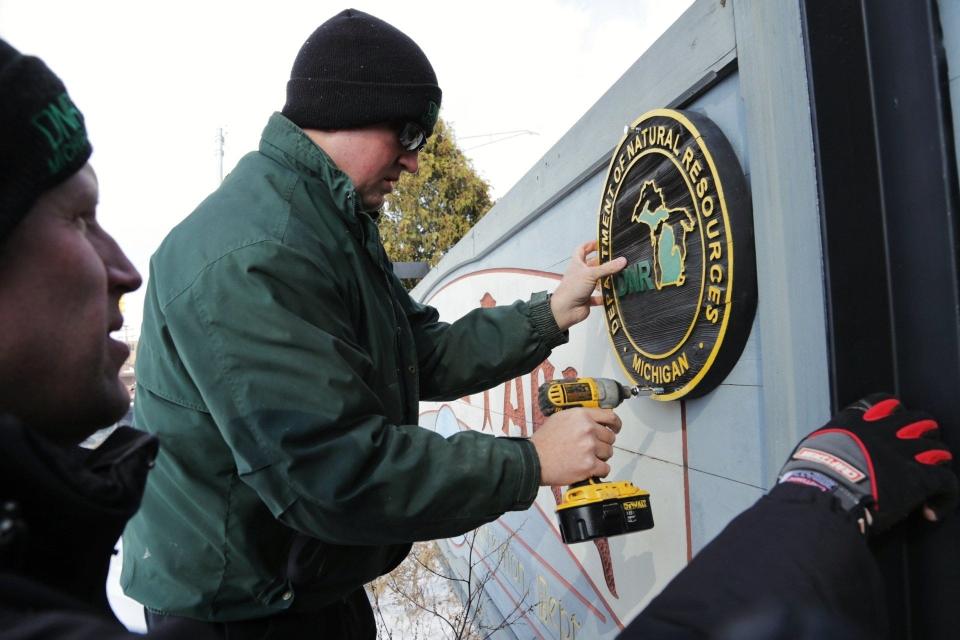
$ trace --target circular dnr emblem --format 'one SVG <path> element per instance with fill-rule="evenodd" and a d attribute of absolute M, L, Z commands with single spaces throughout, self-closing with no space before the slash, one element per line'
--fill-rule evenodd
<path fill-rule="evenodd" d="M 601 263 L 623 256 L 629 261 L 623 272 L 600 283 L 609 334 L 619 361 L 634 384 L 664 388 L 655 398 L 662 400 L 701 396 L 718 385 L 737 361 L 748 336 L 756 308 L 756 281 L 751 206 L 743 173 L 728 141 L 712 121 L 693 113 L 661 109 L 648 112 L 633 123 L 613 154 L 601 201 L 599 219 L 599 250 Z"/>

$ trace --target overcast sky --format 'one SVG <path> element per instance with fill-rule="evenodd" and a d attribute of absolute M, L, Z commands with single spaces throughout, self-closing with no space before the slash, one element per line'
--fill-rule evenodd
<path fill-rule="evenodd" d="M 101 202 L 98 215 L 146 278 L 149 257 L 170 228 L 188 214 L 218 183 L 216 132 L 222 126 L 226 130 L 225 165 L 227 172 L 244 153 L 254 149 L 269 115 L 282 107 L 289 70 L 300 45 L 319 24 L 348 6 L 372 13 L 404 31 L 418 43 L 433 63 L 443 92 L 442 117 L 449 121 L 475 167 L 491 184 L 495 198 L 503 195 L 600 97 L 689 5 L 691 0 L 487 0 L 483 2 L 359 0 L 351 5 L 327 0 L 169 0 L 162 2 L 131 0 L 0 0 L 0 35 L 23 52 L 41 56 L 60 75 L 86 120 L 95 151 L 91 161 L 100 178 Z M 126 314 L 132 335 L 138 334 L 143 290 L 129 297 Z M 513 137 L 487 134 L 521 131 Z"/>

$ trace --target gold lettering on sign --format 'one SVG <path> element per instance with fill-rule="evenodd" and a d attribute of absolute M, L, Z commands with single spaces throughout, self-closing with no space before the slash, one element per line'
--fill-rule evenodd
<path fill-rule="evenodd" d="M 546 627 L 557 632 L 562 640 L 576 640 L 578 632 L 582 626 L 575 613 L 571 612 L 565 607 L 562 599 L 550 594 L 549 585 L 544 575 L 538 575 L 536 582 L 538 602 L 535 606 L 537 616 Z"/>
<path fill-rule="evenodd" d="M 634 353 L 631 367 L 640 377 L 649 382 L 657 385 L 668 384 L 678 379 L 690 369 L 687 353 L 685 351 L 677 357 L 663 364 L 653 364 L 641 357 L 639 353 Z"/>

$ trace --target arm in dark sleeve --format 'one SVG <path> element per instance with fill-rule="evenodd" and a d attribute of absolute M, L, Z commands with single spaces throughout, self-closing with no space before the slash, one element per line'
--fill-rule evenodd
<path fill-rule="evenodd" d="M 833 626 L 841 634 L 854 629 L 871 638 L 885 637 L 886 617 L 883 607 L 883 588 L 879 570 L 854 520 L 839 508 L 834 498 L 813 488 L 782 483 L 731 522 L 622 632 L 621 639 L 658 638 L 731 638 L 730 629 L 739 628 L 743 639 L 799 637 L 796 627 L 785 635 L 758 633 L 799 618 L 801 624 Z M 846 635 L 821 635 L 825 638 L 859 637 Z"/>

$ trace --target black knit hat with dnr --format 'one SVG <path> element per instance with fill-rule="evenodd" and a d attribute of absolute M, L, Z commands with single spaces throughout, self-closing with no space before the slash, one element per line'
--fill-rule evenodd
<path fill-rule="evenodd" d="M 442 93 L 432 66 L 421 48 L 409 37 L 391 25 L 369 14 L 348 8 L 320 25 L 302 46 L 295 60 L 287 87 L 287 98 L 282 114 L 303 129 L 333 130 L 355 128 L 385 122 L 414 122 L 419 124 L 429 137 L 437 120 Z"/>
<path fill-rule="evenodd" d="M 27 214 L 40 195 L 65 181 L 84 166 L 92 153 L 83 117 L 68 95 L 62 81 L 38 58 L 22 54 L 7 42 L 0 40 L 0 244 Z"/>

